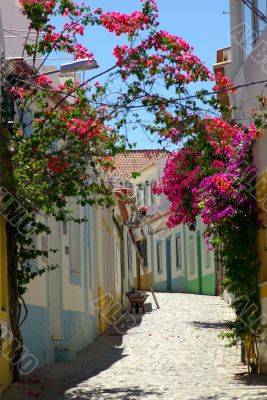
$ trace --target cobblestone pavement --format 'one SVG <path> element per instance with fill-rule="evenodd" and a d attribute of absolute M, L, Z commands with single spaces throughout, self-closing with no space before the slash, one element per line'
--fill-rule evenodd
<path fill-rule="evenodd" d="M 267 376 L 260 375 L 248 376 L 245 367 L 240 366 L 240 349 L 225 347 L 218 334 L 224 327 L 225 322 L 233 317 L 231 309 L 220 298 L 215 297 L 180 294 L 157 294 L 161 310 L 154 310 L 138 320 L 138 324 L 122 336 L 111 329 L 85 350 L 78 354 L 77 359 L 71 364 L 54 364 L 40 370 L 37 375 L 33 375 L 14 385 L 5 393 L 4 400 L 27 400 L 36 398 L 42 400 L 84 400 L 88 399 L 95 400 L 109 399 L 124 400 L 144 399 L 157 400 L 241 400 L 267 399 Z"/>

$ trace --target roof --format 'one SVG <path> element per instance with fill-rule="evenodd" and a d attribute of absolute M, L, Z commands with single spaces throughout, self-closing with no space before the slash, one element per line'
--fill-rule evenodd
<path fill-rule="evenodd" d="M 119 154 L 114 157 L 115 164 L 115 168 L 111 175 L 118 175 L 126 177 L 131 177 L 131 172 L 140 172 L 147 167 L 158 163 L 162 159 L 168 155 L 168 151 L 159 149 L 157 150 L 149 150 L 129 150 L 123 153 Z"/>
<path fill-rule="evenodd" d="M 31 65 L 25 59 L 21 57 L 17 57 L 19 58 L 9 59 L 7 59 L 7 74 L 20 75 L 21 73 L 28 74 L 30 77 L 33 73 L 33 69 Z"/>

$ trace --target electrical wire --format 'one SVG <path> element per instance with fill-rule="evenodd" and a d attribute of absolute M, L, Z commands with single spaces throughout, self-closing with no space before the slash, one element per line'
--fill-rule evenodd
<path fill-rule="evenodd" d="M 6 30 L 8 29 L 3 29 L 3 30 L 6 34 L 13 35 L 11 36 L 4 35 L 4 38 L 9 39 L 26 39 L 26 38 L 30 41 L 34 43 L 36 41 L 32 38 L 34 37 L 31 33 L 30 37 L 29 35 L 25 36 L 24 34 L 18 33 L 14 30 L 12 31 Z"/>
<path fill-rule="evenodd" d="M 267 85 L 267 79 L 264 80 L 251 82 L 250 83 L 234 86 L 226 89 L 222 89 L 218 91 L 214 91 L 208 92 L 203 93 L 203 96 L 210 96 L 218 94 L 227 92 L 241 88 L 252 86 L 254 85 L 266 83 L 265 88 Z M 179 101 L 183 101 L 193 99 L 198 99 L 200 98 L 200 94 L 194 94 L 196 95 L 192 95 L 184 97 L 179 99 Z M 23 80 L 19 79 L 15 77 L 14 76 L 15 80 L 20 81 L 26 84 L 32 85 L 32 83 L 31 81 Z M 174 103 L 178 100 L 174 99 L 173 100 L 169 100 L 170 103 Z M 87 81 L 84 82 L 84 83 L 79 86 L 82 87 Z M 36 86 L 36 84 L 35 84 L 32 86 Z M 95 78 L 93 76 L 93 78 L 91 80 Z"/>
<path fill-rule="evenodd" d="M 266 83 L 265 88 L 267 85 L 267 79 L 264 80 L 251 82 L 250 83 L 234 86 L 226 89 L 222 89 L 218 91 L 214 91 L 205 93 L 202 94 L 205 96 L 211 96 L 211 95 L 223 93 L 239 89 L 239 88 L 248 87 L 254 85 L 265 83 Z M 200 96 L 200 94 L 196 95 L 193 95 L 181 98 L 181 101 L 190 99 L 199 98 Z"/>

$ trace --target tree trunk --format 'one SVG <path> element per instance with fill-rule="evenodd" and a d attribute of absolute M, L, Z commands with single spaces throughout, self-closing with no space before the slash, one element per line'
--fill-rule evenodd
<path fill-rule="evenodd" d="M 15 227 L 7 221 L 12 218 L 12 206 L 5 210 L 5 200 L 10 202 L 10 198 L 4 194 L 7 190 L 15 200 L 16 198 L 16 188 L 14 176 L 14 171 L 12 159 L 12 155 L 9 149 L 10 138 L 10 134 L 8 130 L 4 128 L 0 128 L 0 187 L 3 197 L 1 200 L 2 216 L 6 219 L 7 243 L 8 282 L 9 296 L 9 306 L 10 322 L 12 331 L 13 339 L 11 361 L 13 368 L 13 380 L 16 381 L 19 377 L 19 373 L 20 361 L 23 349 L 19 323 L 20 317 L 20 313 L 19 296 L 20 298 L 18 277 L 19 263 L 18 250 L 19 252 L 19 233 Z M 6 196 L 9 199 L 5 199 Z"/>
<path fill-rule="evenodd" d="M 13 336 L 12 351 L 12 357 L 11 357 L 13 369 L 13 381 L 17 381 L 19 378 L 20 361 L 22 356 L 23 346 L 22 338 L 19 325 L 20 321 L 19 289 L 18 288 L 18 245 L 16 239 L 16 228 L 14 228 L 7 222 L 7 251 L 8 271 L 9 293 L 9 306 L 10 322 Z"/>

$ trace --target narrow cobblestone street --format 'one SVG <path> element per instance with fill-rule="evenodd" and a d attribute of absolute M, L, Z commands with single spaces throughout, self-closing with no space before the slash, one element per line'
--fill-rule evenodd
<path fill-rule="evenodd" d="M 240 349 L 225 347 L 218 335 L 223 328 L 226 321 L 232 318 L 232 312 L 225 302 L 216 297 L 181 294 L 157 294 L 161 310 L 154 310 L 141 318 L 138 324 L 122 336 L 111 329 L 94 344 L 79 354 L 73 363 L 65 364 L 55 364 L 45 367 L 36 375 L 24 378 L 21 383 L 16 384 L 4 395 L 4 400 L 23 400 L 27 399 L 53 400 L 72 399 L 81 400 L 90 399 L 94 400 L 111 399 L 123 400 L 144 399 L 181 400 L 239 400 L 267 399 L 267 375 L 247 376 L 245 367 L 240 366 Z"/>

